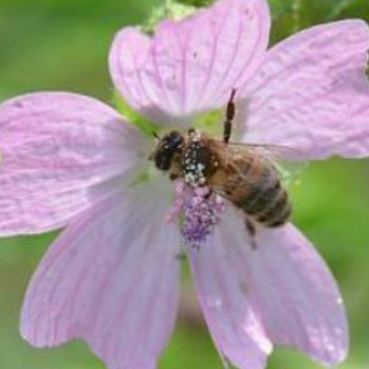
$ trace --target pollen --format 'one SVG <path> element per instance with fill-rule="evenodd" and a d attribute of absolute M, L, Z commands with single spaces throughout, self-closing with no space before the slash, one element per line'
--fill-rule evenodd
<path fill-rule="evenodd" d="M 220 222 L 226 207 L 225 201 L 218 195 L 214 193 L 207 187 L 200 187 L 194 188 L 187 185 L 183 181 L 178 181 L 175 188 L 176 198 L 171 211 L 168 216 L 168 221 L 172 221 L 177 218 L 179 221 L 180 231 L 186 245 L 195 248 L 199 248 L 208 241 L 209 237 L 213 234 L 216 227 Z"/>
<path fill-rule="evenodd" d="M 201 152 L 203 149 L 200 142 L 201 138 L 201 134 L 198 130 L 194 130 L 191 134 L 191 143 L 186 151 L 185 155 L 184 164 L 184 171 L 183 176 L 185 183 L 192 187 L 196 187 L 205 185 L 206 181 L 205 172 L 205 165 L 198 160 L 201 156 Z"/>

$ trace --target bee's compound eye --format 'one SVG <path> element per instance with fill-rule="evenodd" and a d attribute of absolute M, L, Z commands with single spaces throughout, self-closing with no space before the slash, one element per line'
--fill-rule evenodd
<path fill-rule="evenodd" d="M 175 131 L 173 131 L 164 137 L 164 138 L 166 145 L 167 143 L 168 149 L 176 149 L 183 143 L 184 139 L 183 135 L 179 132 Z"/>
<path fill-rule="evenodd" d="M 163 137 L 159 144 L 155 157 L 155 163 L 157 168 L 161 170 L 166 171 L 170 169 L 172 159 L 174 155 L 179 148 L 182 144 L 184 140 L 183 136 L 177 131 L 173 131 Z"/>

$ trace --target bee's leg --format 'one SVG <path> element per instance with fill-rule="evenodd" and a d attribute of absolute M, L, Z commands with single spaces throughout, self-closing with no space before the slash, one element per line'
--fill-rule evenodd
<path fill-rule="evenodd" d="M 246 217 L 245 222 L 246 228 L 249 234 L 251 243 L 251 247 L 254 251 L 255 250 L 257 249 L 256 236 L 256 227 L 254 223 L 250 219 Z"/>
<path fill-rule="evenodd" d="M 228 143 L 230 139 L 232 131 L 232 122 L 234 118 L 235 114 L 235 107 L 234 98 L 236 93 L 236 89 L 232 89 L 230 99 L 227 105 L 226 112 L 226 119 L 224 123 L 223 138 L 224 143 Z"/>
<path fill-rule="evenodd" d="M 175 161 L 173 165 L 171 167 L 169 173 L 169 178 L 173 181 L 177 180 L 177 179 L 181 178 L 181 169 L 179 164 Z"/>
<path fill-rule="evenodd" d="M 205 195 L 204 199 L 207 200 L 212 196 L 214 192 L 213 191 L 211 188 L 208 193 Z"/>
<path fill-rule="evenodd" d="M 170 180 L 174 181 L 178 179 L 179 179 L 179 175 L 176 173 L 170 173 L 169 176 Z"/>

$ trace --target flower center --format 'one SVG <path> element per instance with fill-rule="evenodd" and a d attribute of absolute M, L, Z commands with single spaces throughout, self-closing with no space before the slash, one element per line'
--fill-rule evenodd
<path fill-rule="evenodd" d="M 213 192 L 207 187 L 191 187 L 187 185 L 182 181 L 177 181 L 175 185 L 175 193 L 176 197 L 173 207 L 168 215 L 168 221 L 171 222 L 178 218 L 181 229 L 181 233 L 187 246 L 197 248 L 206 243 L 209 238 L 213 233 L 216 225 L 220 223 L 222 214 L 225 212 L 226 204 L 223 198 Z"/>
<path fill-rule="evenodd" d="M 161 135 L 166 131 L 173 129 L 177 129 L 180 127 L 173 125 L 165 125 L 152 121 L 140 114 L 131 107 L 128 104 L 116 90 L 114 96 L 114 100 L 116 108 L 122 115 L 128 119 L 128 121 L 138 128 L 144 135 L 151 138 L 157 135 Z M 224 112 L 220 109 L 215 109 L 215 110 L 204 112 L 193 117 L 190 125 L 187 126 L 183 125 L 182 129 L 185 130 L 192 127 L 200 131 L 204 131 L 216 137 L 221 137 L 223 127 L 221 123 L 224 115 Z"/>
<path fill-rule="evenodd" d="M 206 243 L 209 238 L 213 233 L 216 225 L 220 223 L 222 214 L 224 213 L 226 206 L 225 200 L 210 189 L 204 185 L 205 180 L 204 165 L 200 163 L 197 156 L 196 136 L 193 141 L 194 147 L 188 152 L 188 156 L 185 158 L 186 170 L 184 178 L 175 182 L 175 201 L 168 215 L 168 222 L 178 221 L 184 241 L 189 246 L 197 248 Z M 150 137 L 163 135 L 163 131 L 167 131 L 170 127 L 157 124 L 140 115 L 129 106 L 117 92 L 115 98 L 117 109 L 146 136 Z M 222 127 L 221 120 L 224 113 L 219 109 L 194 116 L 192 121 L 192 125 L 195 133 L 199 131 L 205 131 L 217 137 L 221 137 Z M 135 175 L 131 184 L 132 186 L 139 185 L 145 182 L 149 182 L 159 174 L 157 170 L 153 166 L 149 166 L 142 171 Z"/>

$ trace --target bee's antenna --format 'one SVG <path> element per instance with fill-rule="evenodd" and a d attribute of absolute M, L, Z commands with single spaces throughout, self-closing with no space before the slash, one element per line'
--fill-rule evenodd
<path fill-rule="evenodd" d="M 226 119 L 224 123 L 223 138 L 224 143 L 228 143 L 230 139 L 232 130 L 232 122 L 234 118 L 235 114 L 235 105 L 234 101 L 237 90 L 234 87 L 231 92 L 230 98 L 227 105 L 226 110 Z"/>
<path fill-rule="evenodd" d="M 158 141 L 160 141 L 160 137 L 156 131 L 152 131 L 152 134 L 154 138 Z"/>
<path fill-rule="evenodd" d="M 236 88 L 232 88 L 231 93 L 230 99 L 229 102 L 234 102 L 234 99 L 237 92 L 237 89 Z"/>

